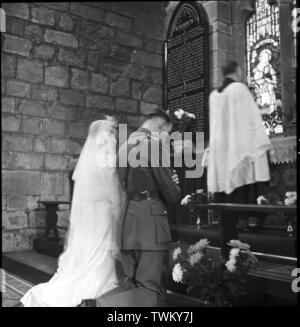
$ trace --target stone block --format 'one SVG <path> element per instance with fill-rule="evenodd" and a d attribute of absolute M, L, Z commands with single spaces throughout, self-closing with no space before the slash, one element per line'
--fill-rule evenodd
<path fill-rule="evenodd" d="M 138 101 L 127 99 L 117 98 L 116 106 L 116 110 L 119 112 L 122 111 L 120 112 L 134 113 L 138 112 Z"/>
<path fill-rule="evenodd" d="M 4 212 L 3 215 L 2 227 L 6 230 L 10 230 L 26 228 L 28 225 L 27 219 L 27 215 L 23 212 L 25 211 L 16 211 L 12 212 Z"/>
<path fill-rule="evenodd" d="M 27 209 L 32 210 L 37 209 L 45 209 L 44 207 L 36 201 L 40 200 L 40 196 L 28 196 L 26 197 L 27 199 Z M 42 208 L 40 207 L 42 206 Z"/>
<path fill-rule="evenodd" d="M 37 23 L 41 25 L 45 25 L 54 26 L 55 24 L 55 18 L 54 11 L 46 8 L 40 7 L 32 6 L 31 15 L 31 21 L 35 23 Z"/>
<path fill-rule="evenodd" d="M 62 49 L 62 47 L 59 51 L 58 60 L 62 63 L 69 66 L 74 66 L 82 68 L 86 67 L 85 66 L 85 56 L 84 52 L 75 52 L 71 50 Z"/>
<path fill-rule="evenodd" d="M 25 98 L 30 98 L 31 92 L 31 88 L 29 83 L 21 82 L 23 81 L 13 80 L 8 80 L 6 84 L 6 91 L 7 95 Z"/>
<path fill-rule="evenodd" d="M 22 127 L 22 131 L 27 134 L 35 134 L 37 135 L 41 133 L 41 122 L 39 119 L 31 118 L 23 118 Z"/>
<path fill-rule="evenodd" d="M 48 102 L 54 102 L 56 101 L 58 97 L 58 93 L 56 89 L 54 87 L 45 85 L 39 85 L 36 84 L 32 85 L 32 99 L 35 100 L 40 100 Z"/>
<path fill-rule="evenodd" d="M 13 34 L 19 36 L 23 36 L 24 32 L 24 20 L 7 16 L 6 21 L 6 32 L 10 34 Z"/>
<path fill-rule="evenodd" d="M 4 135 L 2 139 L 3 143 L 3 150 L 10 151 L 16 151 L 31 152 L 33 147 L 33 140 L 31 136 L 22 135 L 16 134 L 7 134 L 9 135 Z"/>
<path fill-rule="evenodd" d="M 26 194 L 35 195 L 40 195 L 41 190 L 40 177 L 40 172 L 29 171 L 9 170 L 2 170 L 2 193 L 9 195 L 13 194 L 16 195 L 28 195 Z"/>
<path fill-rule="evenodd" d="M 10 252 L 14 250 L 14 236 L 13 232 L 9 232 L 3 231 L 2 234 L 2 251 L 3 253 L 8 252 Z"/>
<path fill-rule="evenodd" d="M 158 68 L 162 68 L 162 56 L 157 54 L 148 52 L 141 50 L 136 50 L 136 51 L 134 55 L 134 61 L 135 63 L 147 66 Z"/>
<path fill-rule="evenodd" d="M 45 42 L 50 43 L 52 43 L 68 47 L 77 48 L 78 46 L 78 42 L 75 36 L 74 35 L 69 33 L 52 30 L 47 29 L 45 33 L 44 38 Z"/>
<path fill-rule="evenodd" d="M 66 133 L 66 127 L 64 123 L 59 121 L 53 120 L 45 120 L 43 123 L 43 133 L 45 133 L 47 135 L 53 135 L 64 136 Z"/>
<path fill-rule="evenodd" d="M 133 21 L 131 18 L 111 12 L 107 12 L 105 19 L 105 23 L 113 27 L 117 27 L 122 29 L 131 30 L 133 25 Z"/>
<path fill-rule="evenodd" d="M 58 217 L 57 226 L 61 228 L 67 228 L 69 224 L 70 212 L 69 210 L 61 210 L 63 211 L 58 211 L 57 214 Z"/>
<path fill-rule="evenodd" d="M 32 82 L 39 83 L 43 82 L 43 64 L 38 61 L 32 60 L 20 59 L 19 61 L 18 59 L 17 70 L 17 75 L 18 79 L 19 79 Z"/>
<path fill-rule="evenodd" d="M 46 227 L 46 211 L 44 210 L 38 209 L 30 212 L 29 217 L 29 227 L 34 228 L 42 228 Z"/>
<path fill-rule="evenodd" d="M 230 52 L 231 50 L 231 44 L 232 40 L 230 35 L 223 33 L 219 32 L 215 32 L 217 33 L 213 33 L 211 37 L 212 40 L 211 45 L 212 46 L 211 50 L 214 51 L 221 51 Z"/>
<path fill-rule="evenodd" d="M 57 104 L 59 105 L 54 104 L 48 108 L 48 113 L 51 118 L 56 119 L 66 120 L 68 121 L 76 119 L 77 114 L 76 113 L 76 108 L 73 108 L 61 105 Z"/>
<path fill-rule="evenodd" d="M 67 90 L 63 89 L 59 91 L 59 98 L 62 103 L 67 104 L 81 106 L 83 106 L 85 101 L 84 100 L 84 93 L 77 91 L 71 90 Z"/>
<path fill-rule="evenodd" d="M 154 111 L 160 107 L 156 104 L 144 102 L 142 101 L 140 104 L 140 112 L 145 115 L 152 113 Z"/>
<path fill-rule="evenodd" d="M 132 49 L 133 48 L 123 46 L 118 44 L 111 44 L 109 53 L 109 57 L 113 59 L 125 61 L 123 62 L 131 62 L 134 52 Z"/>
<path fill-rule="evenodd" d="M 148 87 L 143 94 L 143 97 L 142 97 L 144 101 L 156 104 L 162 104 L 163 98 L 163 93 L 162 88 L 153 86 Z"/>
<path fill-rule="evenodd" d="M 1 73 L 3 77 L 10 78 L 15 78 L 16 74 L 16 58 L 14 55 L 10 55 L 3 52 L 1 54 Z"/>
<path fill-rule="evenodd" d="M 82 147 L 80 143 L 75 141 L 68 138 L 61 138 L 53 137 L 51 141 L 51 151 L 52 153 L 61 154 L 71 155 L 80 154 L 81 150 Z"/>
<path fill-rule="evenodd" d="M 68 158 L 60 155 L 55 155 L 47 154 L 45 158 L 45 168 L 49 170 L 67 170 L 68 168 Z"/>
<path fill-rule="evenodd" d="M 124 71 L 124 76 L 134 79 L 145 81 L 149 80 L 148 79 L 149 69 L 146 67 L 141 65 L 135 64 L 131 64 L 127 66 Z"/>
<path fill-rule="evenodd" d="M 45 153 L 50 151 L 50 138 L 47 136 L 41 135 L 43 136 L 36 137 L 34 141 L 34 152 L 38 152 Z"/>
<path fill-rule="evenodd" d="M 100 54 L 99 56 L 98 52 L 88 52 L 87 61 L 87 68 L 94 71 L 98 71 L 100 67 Z"/>
<path fill-rule="evenodd" d="M 101 74 L 92 73 L 91 76 L 91 83 L 90 87 L 91 91 L 92 91 L 96 93 L 100 93 L 104 94 L 107 93 L 108 89 L 108 79 L 105 75 Z"/>
<path fill-rule="evenodd" d="M 84 90 L 89 88 L 89 75 L 87 71 L 76 69 L 75 68 L 71 70 L 72 72 L 71 87 L 75 89 L 77 89 Z"/>
<path fill-rule="evenodd" d="M 134 33 L 139 34 L 145 35 L 145 36 L 154 38 L 155 39 L 162 40 L 162 42 L 165 38 L 164 27 L 164 25 L 162 21 L 161 24 L 153 22 L 146 22 L 139 19 L 135 19 L 133 29 Z"/>
<path fill-rule="evenodd" d="M 114 108 L 113 98 L 107 96 L 97 95 L 92 95 L 88 94 L 86 98 L 86 106 L 92 108 L 109 110 L 113 110 Z"/>
<path fill-rule="evenodd" d="M 7 34 L 5 36 L 3 47 L 3 51 L 15 54 L 22 56 L 28 57 L 30 53 L 30 51 L 32 47 L 32 42 L 29 40 L 20 37 Z"/>
<path fill-rule="evenodd" d="M 71 13 L 77 16 L 78 16 L 91 20 L 102 22 L 104 21 L 104 12 L 100 9 L 91 7 L 78 2 L 72 2 L 71 5 Z"/>
<path fill-rule="evenodd" d="M 142 39 L 137 37 L 130 33 L 125 32 L 121 30 L 118 30 L 116 33 L 115 41 L 120 44 L 132 47 L 142 48 L 143 43 Z"/>
<path fill-rule="evenodd" d="M 87 124 L 80 122 L 79 123 L 75 123 L 70 125 L 69 129 L 69 133 L 70 137 L 82 139 L 85 139 L 87 135 Z"/>
<path fill-rule="evenodd" d="M 45 68 L 45 84 L 62 87 L 67 87 L 69 82 L 69 69 L 63 66 L 50 66 Z"/>
<path fill-rule="evenodd" d="M 13 153 L 11 152 L 2 152 L 2 169 L 9 168 L 13 167 L 12 166 L 13 160 Z"/>
<path fill-rule="evenodd" d="M 142 85 L 140 81 L 132 81 L 132 94 L 131 94 L 133 99 L 140 100 L 142 97 Z"/>
<path fill-rule="evenodd" d="M 64 13 L 62 13 L 61 15 L 60 13 L 59 23 L 59 27 L 63 30 L 69 32 L 71 32 L 73 30 L 74 22 L 73 24 L 73 19 L 68 15 Z"/>
<path fill-rule="evenodd" d="M 42 169 L 44 159 L 42 154 L 22 153 L 16 153 L 14 157 L 14 167 L 17 168 L 22 168 L 28 170 L 38 170 Z"/>
<path fill-rule="evenodd" d="M 14 195 L 7 197 L 7 209 L 9 210 L 13 209 L 14 210 L 26 209 L 27 205 L 27 201 L 25 196 L 21 196 Z"/>
<path fill-rule="evenodd" d="M 6 15 L 20 18 L 25 19 L 29 19 L 29 4 L 25 3 L 2 3 L 1 6 L 5 11 Z"/>
<path fill-rule="evenodd" d="M 54 172 L 49 172 L 45 173 L 42 173 L 41 180 L 41 195 L 58 195 L 63 193 L 63 174 Z"/>
<path fill-rule="evenodd" d="M 21 123 L 21 122 L 20 118 L 13 116 L 3 116 L 2 114 L 2 123 L 1 121 L 2 127 L 2 131 L 15 132 L 19 131 Z"/>
<path fill-rule="evenodd" d="M 34 24 L 29 24 L 31 25 L 26 25 L 25 28 L 24 34 L 26 37 L 27 38 L 34 42 L 39 44 L 40 43 L 43 41 L 43 32 L 42 28 L 38 25 Z"/>
<path fill-rule="evenodd" d="M 164 45 L 162 41 L 157 40 L 150 38 L 148 38 L 144 40 L 145 49 L 150 52 L 153 52 L 161 55 L 163 53 L 163 49 Z"/>
<path fill-rule="evenodd" d="M 115 82 L 111 84 L 110 90 L 110 94 L 113 96 L 130 97 L 130 83 L 129 79 L 125 78 L 120 78 Z"/>
<path fill-rule="evenodd" d="M 48 114 L 44 105 L 39 103 L 25 100 L 21 100 L 19 107 L 19 111 L 20 113 L 32 116 L 41 117 L 47 117 L 48 115 Z"/>
<path fill-rule="evenodd" d="M 52 60 L 55 53 L 55 49 L 53 47 L 45 45 L 40 45 L 34 48 L 34 57 L 39 59 L 48 60 Z"/>
<path fill-rule="evenodd" d="M 162 69 L 159 69 L 151 68 L 150 75 L 150 79 L 153 84 L 157 84 L 162 85 L 163 83 L 163 78 Z"/>
<path fill-rule="evenodd" d="M 7 112 L 11 113 L 15 112 L 16 102 L 14 98 L 2 97 L 1 101 L 2 103 L 2 104 L 1 108 L 2 112 Z"/>
<path fill-rule="evenodd" d="M 37 233 L 36 229 L 31 230 L 29 229 L 21 229 L 21 230 L 14 234 L 14 246 L 15 250 L 19 251 L 24 250 L 32 250 L 33 244 L 33 239 L 36 238 L 36 233 Z"/>
<path fill-rule="evenodd" d="M 70 7 L 70 2 L 42 2 L 37 4 L 41 5 L 39 6 L 44 6 L 60 11 L 68 11 Z"/>

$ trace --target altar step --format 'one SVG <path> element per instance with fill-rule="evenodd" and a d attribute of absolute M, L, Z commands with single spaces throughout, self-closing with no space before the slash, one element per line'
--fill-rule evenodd
<path fill-rule="evenodd" d="M 24 251 L 20 252 L 16 252 L 4 253 L 2 259 L 2 264 L 3 268 L 9 275 L 13 274 L 24 281 L 33 285 L 46 282 L 53 276 L 57 268 L 57 258 L 36 252 L 37 251 Z M 186 307 L 199 305 L 200 300 L 172 291 L 167 291 L 167 307 Z M 19 299 L 24 293 L 24 291 L 15 290 L 15 295 L 13 301 L 15 307 L 17 303 L 17 296 L 19 293 Z M 10 299 L 6 299 L 6 306 L 9 306 Z"/>
<path fill-rule="evenodd" d="M 282 264 L 266 260 L 264 261 L 260 260 L 259 265 L 255 271 L 251 271 L 249 275 L 248 288 L 248 293 L 240 302 L 235 305 L 240 306 L 271 306 L 275 305 L 284 306 L 293 306 L 297 305 L 297 294 L 292 292 L 291 285 L 293 278 L 290 273 L 297 265 L 292 263 L 286 264 Z M 3 253 L 3 267 L 6 271 L 19 277 L 35 285 L 40 283 L 47 282 L 53 275 L 57 268 L 57 258 L 53 257 L 33 251 L 24 251 L 20 252 Z M 187 288 L 183 285 L 175 283 L 169 279 L 168 292 L 168 307 L 183 307 L 196 306 L 200 303 L 199 299 L 187 296 L 185 292 Z M 218 256 L 219 249 L 213 249 Z"/>

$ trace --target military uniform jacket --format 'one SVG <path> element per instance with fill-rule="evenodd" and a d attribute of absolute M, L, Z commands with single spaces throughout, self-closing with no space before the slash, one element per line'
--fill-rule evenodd
<path fill-rule="evenodd" d="M 118 155 L 119 159 L 119 163 L 118 172 L 120 180 L 125 192 L 152 191 L 159 193 L 159 199 L 143 200 L 126 200 L 121 217 L 121 223 L 119 226 L 119 235 L 118 242 L 121 249 L 163 250 L 168 250 L 171 240 L 171 236 L 166 205 L 178 202 L 181 196 L 181 191 L 178 185 L 172 181 L 172 177 L 173 173 L 171 168 L 162 166 L 159 156 L 159 151 L 155 150 L 160 148 L 155 146 L 153 152 L 152 142 L 160 142 L 150 137 L 150 131 L 141 127 L 140 129 L 132 133 L 124 144 L 120 146 Z M 142 158 L 144 152 L 139 152 L 141 161 L 144 159 L 149 161 L 148 167 L 139 166 L 135 167 L 130 166 L 127 159 L 127 167 L 120 167 L 120 156 L 124 156 L 136 155 L 138 151 L 141 147 L 148 148 L 147 152 L 148 158 Z M 150 167 L 151 155 L 156 157 L 154 161 L 158 162 L 157 167 Z"/>

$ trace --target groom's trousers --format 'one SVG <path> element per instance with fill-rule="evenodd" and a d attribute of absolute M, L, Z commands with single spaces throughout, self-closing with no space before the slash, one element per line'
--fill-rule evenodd
<path fill-rule="evenodd" d="M 150 307 L 165 306 L 166 287 L 168 272 L 168 250 L 153 251 L 149 250 L 121 250 L 121 258 L 124 271 L 126 277 L 121 284 L 121 285 L 100 297 L 96 301 L 96 306 L 107 307 Z"/>

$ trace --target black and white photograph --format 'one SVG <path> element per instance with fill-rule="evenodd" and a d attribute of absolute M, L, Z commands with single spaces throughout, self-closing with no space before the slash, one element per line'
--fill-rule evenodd
<path fill-rule="evenodd" d="M 2 239 L 1 294 L 2 307 L 80 307 L 111 308 L 103 323 L 143 325 L 152 321 L 152 326 L 171 321 L 180 326 L 199 322 L 192 313 L 207 308 L 268 307 L 297 308 L 300 285 L 300 270 L 297 259 L 297 95 L 297 51 L 300 28 L 300 6 L 296 0 L 209 0 L 205 1 L 185 1 L 1 2 L 1 9 L 2 209 Z M 138 308 L 147 308 L 149 316 L 136 313 Z M 128 315 L 120 313 L 123 308 L 129 308 Z"/>

